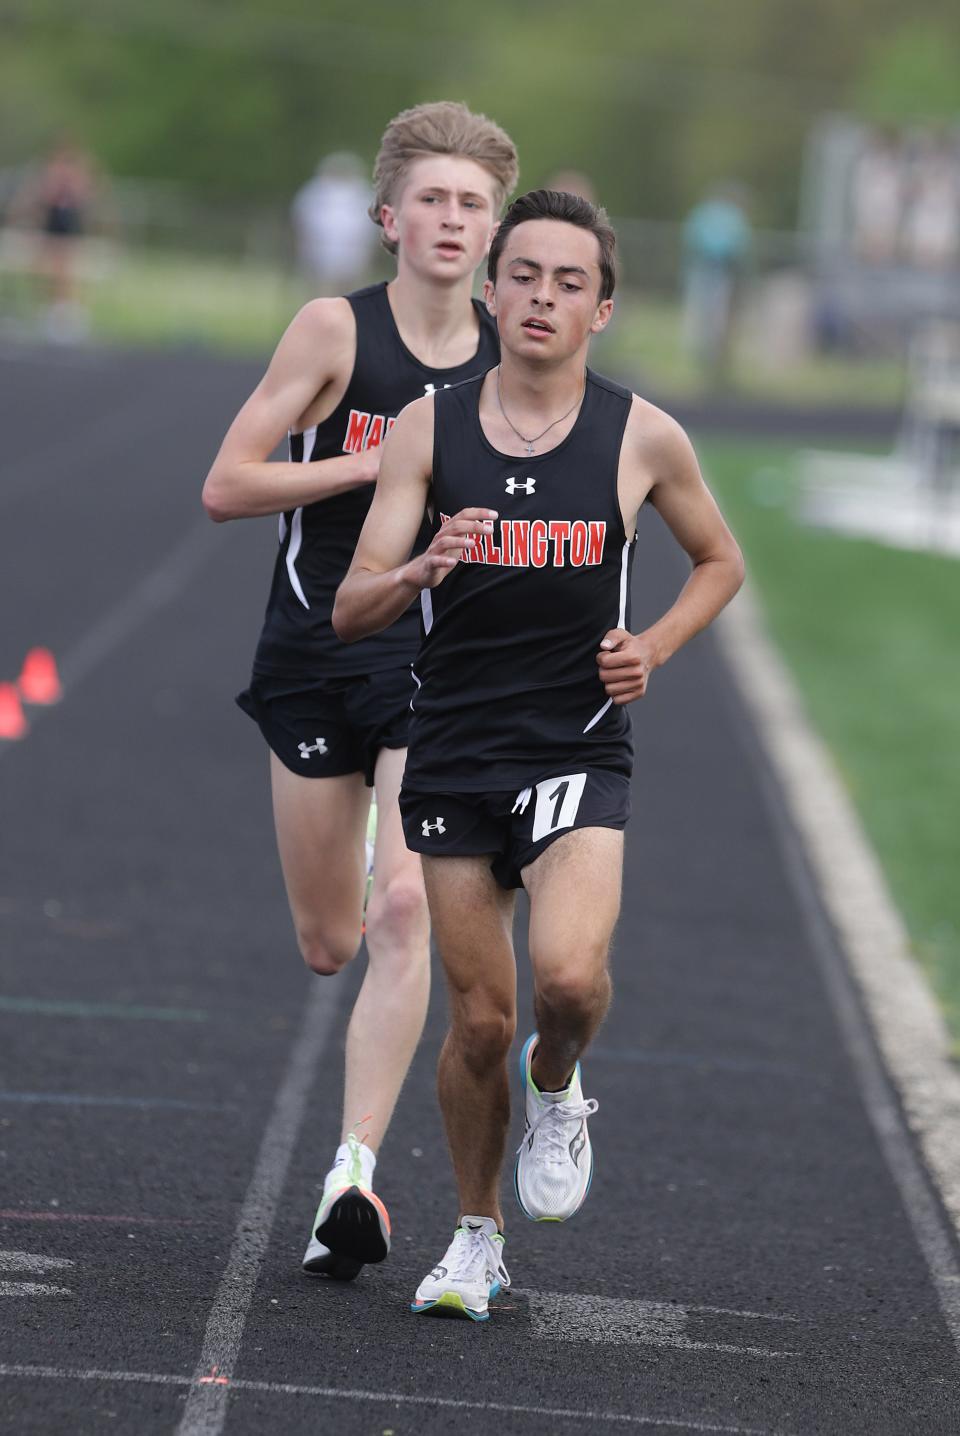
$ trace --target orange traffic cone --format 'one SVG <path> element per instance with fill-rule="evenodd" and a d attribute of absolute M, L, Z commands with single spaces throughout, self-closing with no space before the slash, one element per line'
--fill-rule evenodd
<path fill-rule="evenodd" d="M 24 715 L 19 693 L 14 683 L 0 683 L 0 739 L 13 740 L 24 738 L 29 730 L 29 725 Z"/>
<path fill-rule="evenodd" d="M 21 696 L 25 702 L 37 705 L 47 705 L 57 703 L 63 695 L 54 657 L 49 649 L 38 647 L 29 651 L 25 659 L 18 683 Z"/>

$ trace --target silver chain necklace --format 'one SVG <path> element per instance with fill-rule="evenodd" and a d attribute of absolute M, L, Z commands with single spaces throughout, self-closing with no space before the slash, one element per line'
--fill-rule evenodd
<path fill-rule="evenodd" d="M 561 416 L 547 425 L 545 429 L 535 436 L 528 438 L 520 433 L 507 414 L 503 405 L 500 384 L 500 368 L 498 365 L 496 387 L 498 403 L 501 413 L 508 425 L 514 433 L 526 446 L 526 453 L 529 455 L 535 453 L 533 445 L 543 437 L 551 429 L 568 417 L 579 406 L 583 399 L 585 391 L 585 379 L 583 389 L 574 404 Z"/>

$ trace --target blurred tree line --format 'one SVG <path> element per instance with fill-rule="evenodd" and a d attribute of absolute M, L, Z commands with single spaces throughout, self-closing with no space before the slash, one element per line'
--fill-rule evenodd
<path fill-rule="evenodd" d="M 675 220 L 710 183 L 733 175 L 751 187 L 756 221 L 771 227 L 793 226 L 804 140 L 816 116 L 836 110 L 894 122 L 954 120 L 959 108 L 960 40 L 953 1 L 915 0 L 908 14 L 902 0 L 531 0 L 403 0 L 168 0 L 0 0 L 5 42 L 0 51 L 0 169 L 22 165 L 63 131 L 89 146 L 114 175 L 173 180 L 209 198 L 285 202 L 325 152 L 350 148 L 370 162 L 385 121 L 399 109 L 426 99 L 457 98 L 493 116 L 511 132 L 521 149 L 521 187 L 533 187 L 562 165 L 588 171 L 612 213 Z"/>

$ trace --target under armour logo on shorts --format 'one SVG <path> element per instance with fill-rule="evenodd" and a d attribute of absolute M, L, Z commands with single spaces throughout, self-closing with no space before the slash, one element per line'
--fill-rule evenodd
<path fill-rule="evenodd" d="M 328 748 L 323 737 L 318 737 L 314 745 L 309 747 L 304 741 L 299 743 L 300 756 L 302 760 L 308 760 L 313 753 L 323 756 L 328 752 Z"/>
<path fill-rule="evenodd" d="M 442 816 L 438 816 L 433 824 L 428 820 L 423 820 L 422 825 L 422 836 L 429 837 L 433 831 L 439 834 L 444 834 L 446 830 Z"/>

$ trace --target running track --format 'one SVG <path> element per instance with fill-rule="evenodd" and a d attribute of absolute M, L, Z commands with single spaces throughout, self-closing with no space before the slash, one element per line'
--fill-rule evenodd
<path fill-rule="evenodd" d="M 639 755 L 612 1015 L 584 1069 L 586 1094 L 597 1097 L 597 1177 L 584 1213 L 563 1229 L 510 1220 L 506 1258 L 515 1283 L 486 1326 L 412 1317 L 405 1304 L 445 1246 L 456 1211 L 432 1085 L 444 1020 L 441 987 L 378 1172 L 396 1229 L 391 1261 L 346 1287 L 308 1281 L 297 1270 L 324 1165 L 336 1138 L 343 1021 L 359 977 L 309 982 L 294 949 L 271 834 L 265 758 L 255 731 L 230 701 L 246 677 L 275 546 L 272 520 L 214 528 L 201 515 L 198 486 L 225 425 L 256 377 L 254 369 L 186 354 L 153 358 L 18 350 L 0 354 L 5 473 L 0 488 L 1 680 L 15 676 L 27 647 L 44 642 L 59 655 L 67 693 L 59 707 L 33 712 L 29 737 L 0 746 L 0 1430 L 21 1433 L 343 1433 L 701 1433 L 955 1433 L 960 1427 L 959 1355 L 901 1197 L 867 1117 L 853 1048 L 873 1052 L 856 1003 L 841 1023 L 836 994 L 847 982 L 803 868 L 790 860 L 790 825 L 711 639 L 698 640 L 660 676 L 636 716 Z M 638 621 L 673 593 L 683 571 L 652 518 L 644 525 L 636 581 Z M 914 1150 L 897 1126 L 905 1162 Z"/>

